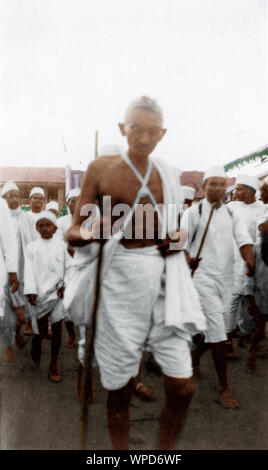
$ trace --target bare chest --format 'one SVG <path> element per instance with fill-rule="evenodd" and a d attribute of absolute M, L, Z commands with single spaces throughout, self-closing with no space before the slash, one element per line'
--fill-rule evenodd
<path fill-rule="evenodd" d="M 119 167 L 118 170 L 102 176 L 99 181 L 99 198 L 101 199 L 105 196 L 110 196 L 112 207 L 117 204 L 126 204 L 132 207 L 142 183 L 138 179 L 131 169 L 127 167 Z M 156 200 L 158 204 L 163 203 L 163 191 L 161 179 L 155 166 L 153 166 L 147 185 Z M 146 196 L 139 201 L 140 204 L 146 204 L 151 202 L 150 198 Z"/>

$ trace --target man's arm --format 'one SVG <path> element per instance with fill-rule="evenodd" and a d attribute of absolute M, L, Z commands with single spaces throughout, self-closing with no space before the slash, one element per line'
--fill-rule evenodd
<path fill-rule="evenodd" d="M 255 268 L 255 264 L 254 247 L 252 239 L 242 218 L 238 217 L 235 213 L 232 213 L 233 231 L 233 235 L 235 239 L 236 243 L 241 255 L 247 266 L 248 270 L 247 275 L 253 276 Z"/>
<path fill-rule="evenodd" d="M 186 259 L 191 270 L 195 270 L 197 269 L 202 258 L 191 258 L 190 253 L 191 247 L 193 242 L 194 234 L 196 234 L 198 224 L 199 220 L 195 216 L 195 211 L 197 211 L 197 207 L 193 207 L 186 209 L 182 217 L 181 224 L 181 228 L 188 232 L 187 242 L 184 247 Z"/>

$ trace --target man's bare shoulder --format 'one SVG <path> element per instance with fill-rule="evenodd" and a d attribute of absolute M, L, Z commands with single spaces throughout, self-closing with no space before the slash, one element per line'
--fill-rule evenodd
<path fill-rule="evenodd" d="M 121 165 L 123 161 L 121 155 L 117 154 L 113 154 L 115 155 L 104 155 L 100 156 L 90 163 L 88 167 L 88 171 L 97 171 L 95 172 L 104 171 L 106 172 L 112 170 Z"/>

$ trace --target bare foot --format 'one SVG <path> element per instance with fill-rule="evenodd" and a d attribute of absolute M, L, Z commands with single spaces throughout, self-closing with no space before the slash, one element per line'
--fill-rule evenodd
<path fill-rule="evenodd" d="M 134 394 L 139 398 L 144 401 L 154 401 L 156 400 L 156 396 L 155 395 L 143 382 L 138 379 L 136 379 L 134 383 L 135 385 Z"/>
<path fill-rule="evenodd" d="M 26 344 L 26 343 L 23 338 L 20 332 L 21 331 L 16 331 L 15 337 L 16 345 L 18 349 L 18 350 L 22 350 Z"/>
<path fill-rule="evenodd" d="M 10 363 L 14 362 L 14 351 L 12 346 L 8 347 L 7 348 L 5 358 L 5 362 Z"/>
<path fill-rule="evenodd" d="M 26 320 L 24 329 L 24 333 L 26 336 L 30 336 L 32 335 L 32 331 L 31 320 Z"/>
<path fill-rule="evenodd" d="M 220 387 L 219 392 L 219 399 L 221 404 L 226 408 L 232 409 L 236 409 L 239 407 L 238 403 L 234 397 L 229 387 L 228 386 L 222 389 Z"/>
<path fill-rule="evenodd" d="M 50 369 L 48 377 L 49 377 L 49 378 L 52 382 L 57 383 L 61 382 L 62 379 L 60 374 L 57 369 Z"/>

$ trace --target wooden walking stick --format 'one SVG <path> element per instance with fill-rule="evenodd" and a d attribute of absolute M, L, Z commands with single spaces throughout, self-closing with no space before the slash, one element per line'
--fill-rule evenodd
<path fill-rule="evenodd" d="M 103 248 L 104 246 L 101 242 L 99 249 L 95 286 L 94 299 L 92 311 L 92 327 L 88 330 L 86 343 L 85 356 L 85 363 L 83 368 L 82 377 L 81 404 L 80 402 L 80 450 L 85 450 L 86 438 L 87 425 L 88 419 L 88 404 L 91 394 L 93 388 L 92 373 L 92 362 L 94 354 L 94 344 L 97 322 L 97 314 L 99 302 L 100 295 L 101 277 L 101 273 L 103 254 Z"/>
<path fill-rule="evenodd" d="M 80 406 L 80 450 L 85 450 L 87 426 L 88 420 L 88 404 L 93 388 L 92 360 L 94 355 L 94 344 L 97 322 L 97 314 L 100 296 L 101 278 L 101 274 L 104 244 L 102 242 L 99 248 L 98 259 L 95 283 L 93 306 L 92 307 L 92 326 L 88 329 L 85 350 L 85 363 L 83 367 Z M 98 131 L 95 132 L 95 159 L 98 155 Z"/>
<path fill-rule="evenodd" d="M 211 205 L 211 208 L 208 219 L 207 223 L 202 239 L 197 253 L 196 258 L 197 259 L 199 258 L 207 235 L 210 223 L 212 218 L 213 212 L 216 206 L 216 202 Z M 191 277 L 193 277 L 197 267 L 193 268 L 191 273 Z"/>

